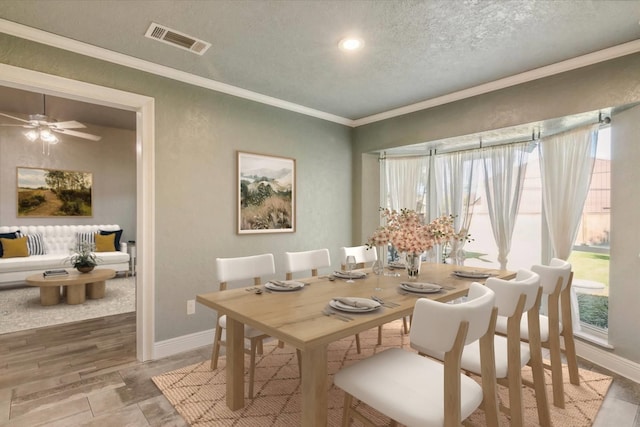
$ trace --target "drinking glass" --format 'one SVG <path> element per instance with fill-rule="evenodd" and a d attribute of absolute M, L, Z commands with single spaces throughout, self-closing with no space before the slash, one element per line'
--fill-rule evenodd
<path fill-rule="evenodd" d="M 375 291 L 381 291 L 382 289 L 380 286 L 380 277 L 384 272 L 384 267 L 383 262 L 381 259 L 377 259 L 374 263 L 372 267 L 372 271 L 376 276 L 376 284 Z"/>
<path fill-rule="evenodd" d="M 350 255 L 346 257 L 345 264 L 348 273 L 349 279 L 345 282 L 348 283 L 354 283 L 351 276 L 352 276 L 352 270 L 355 268 L 356 264 L 355 256 Z"/>

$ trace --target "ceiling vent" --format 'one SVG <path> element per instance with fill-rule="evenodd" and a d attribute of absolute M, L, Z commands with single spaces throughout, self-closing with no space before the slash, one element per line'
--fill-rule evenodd
<path fill-rule="evenodd" d="M 203 55 L 211 45 L 210 43 L 192 37 L 188 35 L 161 25 L 154 23 L 152 23 L 144 36 L 185 50 L 193 52 L 199 55 Z"/>

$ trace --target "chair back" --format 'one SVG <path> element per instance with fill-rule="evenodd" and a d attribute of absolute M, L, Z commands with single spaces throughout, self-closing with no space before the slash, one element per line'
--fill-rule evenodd
<path fill-rule="evenodd" d="M 548 295 L 552 294 L 557 288 L 559 280 L 561 279 L 560 292 L 565 289 L 569 281 L 572 266 L 569 262 L 556 258 L 552 258 L 549 265 L 534 265 L 530 268 L 540 276 L 540 284 L 543 289 L 543 294 Z"/>
<path fill-rule="evenodd" d="M 285 252 L 285 268 L 287 276 L 287 279 L 291 279 L 291 273 L 298 272 L 307 270 L 311 270 L 312 276 L 317 276 L 319 268 L 330 267 L 331 265 L 329 249 L 318 249 L 314 250 L 299 252 Z"/>
<path fill-rule="evenodd" d="M 221 289 L 225 289 L 228 282 L 254 279 L 254 285 L 260 284 L 261 276 L 275 275 L 275 266 L 273 254 L 265 254 L 252 256 L 231 258 L 216 258 L 217 272 L 217 279 L 221 285 Z"/>
<path fill-rule="evenodd" d="M 343 247 L 340 249 L 341 255 L 341 264 L 344 269 L 346 262 L 346 257 L 351 255 L 354 256 L 359 268 L 366 267 L 368 263 L 372 263 L 377 261 L 377 251 L 373 248 L 369 249 L 365 244 L 361 246 L 351 247 Z"/>
<path fill-rule="evenodd" d="M 528 312 L 535 304 L 540 284 L 540 276 L 528 270 L 518 270 L 515 280 L 507 280 L 491 277 L 487 279 L 485 285 L 496 293 L 496 306 L 498 309 L 498 315 L 506 317 L 512 317 L 516 312 L 521 295 L 525 295 L 525 300 L 522 312 Z"/>
<path fill-rule="evenodd" d="M 412 325 L 410 332 L 411 346 L 419 351 L 426 353 L 430 350 L 447 353 L 453 348 L 461 323 L 468 322 L 468 329 L 465 339 L 465 345 L 475 341 L 486 334 L 490 323 L 495 302 L 495 293 L 487 287 L 475 282 L 470 285 L 467 301 L 459 304 L 445 304 L 425 298 L 418 299 L 414 308 Z M 443 319 L 448 319 L 444 323 Z"/>

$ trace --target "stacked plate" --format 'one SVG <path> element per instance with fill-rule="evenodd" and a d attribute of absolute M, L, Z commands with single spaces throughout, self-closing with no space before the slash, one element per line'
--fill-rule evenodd
<path fill-rule="evenodd" d="M 304 288 L 304 283 L 296 281 L 289 280 L 285 281 L 279 281 L 273 280 L 268 282 L 264 285 L 267 289 L 275 291 L 295 291 Z"/>
<path fill-rule="evenodd" d="M 405 263 L 397 261 L 393 261 L 388 263 L 388 267 L 394 269 L 403 269 L 406 267 Z"/>
<path fill-rule="evenodd" d="M 420 282 L 401 282 L 400 287 L 404 290 L 409 292 L 420 293 L 436 293 L 442 290 L 441 286 L 436 284 Z"/>
<path fill-rule="evenodd" d="M 348 312 L 356 313 L 361 312 L 369 312 L 374 311 L 380 308 L 381 304 L 373 300 L 365 298 L 353 297 L 335 297 L 328 303 L 331 307 L 337 310 Z"/>
<path fill-rule="evenodd" d="M 472 271 L 456 270 L 452 272 L 455 276 L 463 278 L 478 279 L 485 279 L 492 276 L 491 275 L 491 274 L 484 272 Z"/>
<path fill-rule="evenodd" d="M 368 275 L 364 272 L 359 272 L 355 271 L 350 274 L 348 272 L 338 271 L 334 271 L 333 276 L 344 279 L 361 279 L 366 277 Z"/>

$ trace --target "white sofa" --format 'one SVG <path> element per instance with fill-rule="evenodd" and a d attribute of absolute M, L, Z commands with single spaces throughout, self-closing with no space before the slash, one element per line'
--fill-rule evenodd
<path fill-rule="evenodd" d="M 0 233 L 11 233 L 19 230 L 23 235 L 41 233 L 45 244 L 46 255 L 31 255 L 27 257 L 5 258 L 0 258 L 0 286 L 22 282 L 29 275 L 51 269 L 62 269 L 73 270 L 68 260 L 77 241 L 77 233 L 95 233 L 101 230 L 106 231 L 112 231 L 121 230 L 118 225 L 48 225 L 44 226 L 0 226 Z M 127 252 L 126 243 L 121 242 L 120 251 L 108 252 L 97 252 L 98 266 L 113 269 L 117 271 L 129 271 L 129 256 Z"/>

